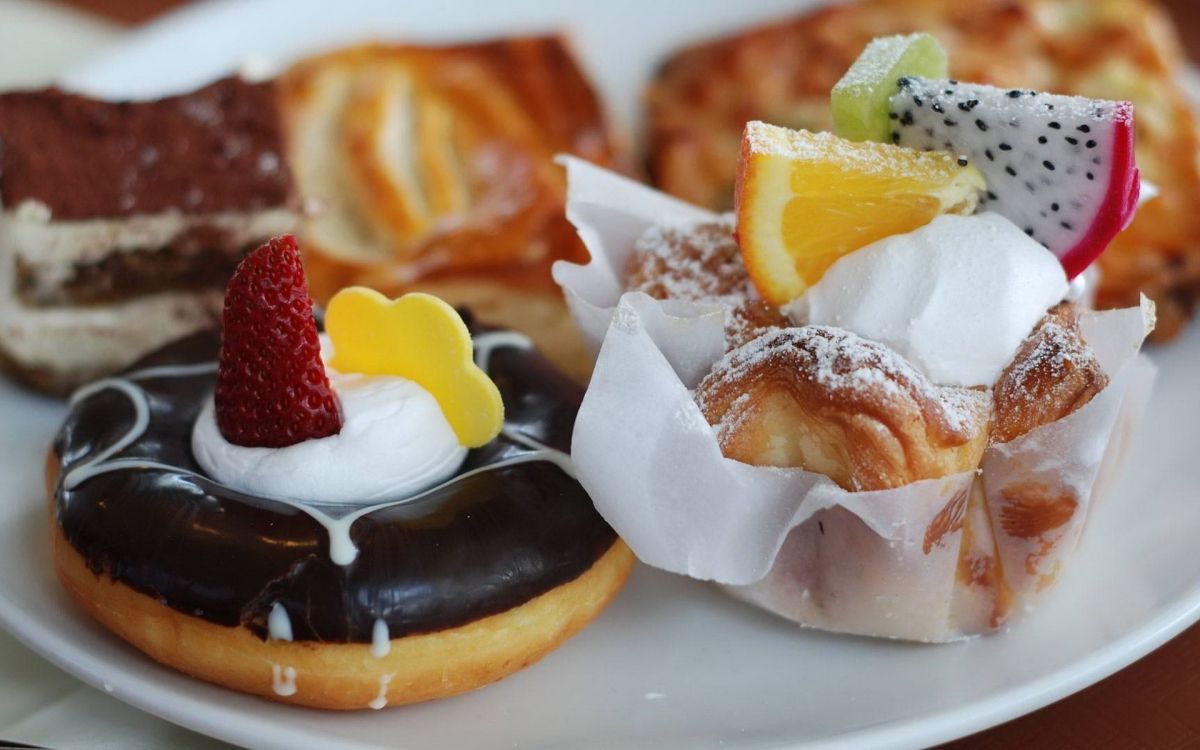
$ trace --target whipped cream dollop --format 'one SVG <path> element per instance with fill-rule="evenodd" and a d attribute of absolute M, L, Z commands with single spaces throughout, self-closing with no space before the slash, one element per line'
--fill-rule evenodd
<path fill-rule="evenodd" d="M 218 481 L 243 492 L 276 499 L 336 504 L 366 504 L 397 500 L 414 495 L 449 478 L 458 470 L 467 454 L 434 397 L 416 382 L 400 377 L 340 373 L 326 366 L 329 380 L 341 404 L 344 425 L 338 434 L 281 448 L 247 447 L 229 443 L 218 429 L 212 396 L 204 406 L 191 434 L 193 455 L 207 474 Z M 324 358 L 328 361 L 328 341 L 323 337 Z"/>
<path fill-rule="evenodd" d="M 991 386 L 1047 309 L 1065 298 L 1069 285 L 1059 259 L 1006 218 L 992 212 L 971 216 L 943 215 L 911 233 L 888 237 L 840 258 L 805 295 L 784 308 L 792 319 L 805 323 L 840 327 L 893 348 L 938 384 L 961 386 Z"/>

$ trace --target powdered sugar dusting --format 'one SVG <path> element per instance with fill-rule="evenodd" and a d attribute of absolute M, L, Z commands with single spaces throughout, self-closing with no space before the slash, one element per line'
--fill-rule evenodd
<path fill-rule="evenodd" d="M 839 89 L 873 85 L 885 77 L 895 66 L 904 52 L 924 34 L 917 33 L 906 35 L 897 35 L 874 38 L 866 47 L 863 52 L 834 88 Z"/>
<path fill-rule="evenodd" d="M 791 322 L 784 313 L 763 300 L 751 298 L 727 311 L 725 322 L 725 333 L 727 349 L 732 349 L 744 344 L 767 332 L 792 326 Z"/>
<path fill-rule="evenodd" d="M 726 309 L 725 328 L 727 346 L 732 348 L 747 342 L 766 330 L 786 324 L 785 315 L 761 300 L 750 279 L 733 233 L 734 215 L 725 215 L 714 221 L 665 222 L 650 227 L 637 241 L 627 267 L 626 288 L 631 291 L 640 291 L 660 300 L 672 299 L 722 304 Z"/>
<path fill-rule="evenodd" d="M 1078 327 L 1078 307 L 1068 304 L 1063 304 L 1051 310 L 1038 327 L 1022 344 L 1013 360 L 1001 375 L 995 386 L 995 419 L 992 435 L 993 442 L 1006 443 L 1038 427 L 1065 417 L 1086 404 L 1108 385 L 1108 377 Z"/>
<path fill-rule="evenodd" d="M 712 426 L 719 441 L 724 442 L 729 434 L 736 434 L 741 428 L 746 419 L 750 414 L 748 407 L 752 401 L 748 393 L 742 393 L 732 401 L 719 422 Z M 707 411 L 705 403 L 700 402 L 702 410 Z"/>
<path fill-rule="evenodd" d="M 876 143 L 848 141 L 828 132 L 811 133 L 807 131 L 782 128 L 758 121 L 753 121 L 746 124 L 745 139 L 752 153 L 781 157 L 795 161 L 824 163 L 849 173 L 883 175 L 900 175 L 939 172 L 957 167 L 957 157 L 951 154 L 937 151 L 923 152 Z"/>
<path fill-rule="evenodd" d="M 808 377 L 834 393 L 840 392 L 873 399 L 894 399 L 911 398 L 923 405 L 931 404 L 950 430 L 956 432 L 969 431 L 980 415 L 979 401 L 987 396 L 982 391 L 935 385 L 901 356 L 886 346 L 863 338 L 843 329 L 824 326 L 806 326 L 771 331 L 728 353 L 715 364 L 705 382 L 739 382 L 777 357 L 787 357 L 787 366 L 797 367 L 803 377 Z M 719 435 L 728 430 L 736 430 L 744 409 L 730 408 L 724 413 L 731 422 L 715 425 Z M 702 394 L 720 392 L 702 385 L 698 390 L 701 409 L 708 412 Z"/>
<path fill-rule="evenodd" d="M 734 220 L 733 215 L 724 215 L 718 221 L 662 223 L 651 227 L 637 240 L 627 273 L 627 288 L 632 291 L 642 291 L 657 299 L 678 299 L 694 301 L 717 300 L 738 304 L 751 294 L 752 287 L 737 244 L 733 236 Z"/>
<path fill-rule="evenodd" d="M 981 391 L 949 386 L 933 386 L 937 402 L 942 406 L 942 414 L 951 430 L 961 433 L 973 431 L 975 423 L 979 417 L 978 405 L 982 394 Z"/>
<path fill-rule="evenodd" d="M 1026 357 L 1014 362 L 1012 374 L 1018 381 L 1025 381 L 1031 376 L 1033 369 L 1041 370 L 1056 379 L 1064 377 L 1067 372 L 1082 363 L 1086 359 L 1095 360 L 1091 351 L 1083 346 L 1081 340 L 1056 321 L 1049 318 L 1031 338 L 1033 347 Z"/>
<path fill-rule="evenodd" d="M 223 114 L 217 103 L 210 98 L 189 98 L 182 101 L 179 105 L 183 113 L 188 117 L 204 125 L 214 127 L 220 125 L 223 120 Z"/>

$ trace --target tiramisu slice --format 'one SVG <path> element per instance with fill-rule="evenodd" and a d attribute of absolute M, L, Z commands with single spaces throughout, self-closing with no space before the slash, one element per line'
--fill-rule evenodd
<path fill-rule="evenodd" d="M 105 102 L 55 90 L 0 94 L 0 362 L 26 383 L 58 393 L 128 365 L 140 355 L 164 343 L 211 324 L 220 314 L 224 285 L 244 252 L 273 235 L 294 231 L 299 219 L 291 178 L 285 163 L 274 85 L 229 78 L 182 96 L 147 102 Z"/>

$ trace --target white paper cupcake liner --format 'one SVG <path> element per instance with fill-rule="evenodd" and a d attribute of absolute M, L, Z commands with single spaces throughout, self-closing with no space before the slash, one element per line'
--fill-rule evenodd
<path fill-rule="evenodd" d="M 589 265 L 557 263 L 553 274 L 563 289 L 574 320 L 599 357 L 576 422 L 572 454 L 579 478 L 602 514 L 643 562 L 661 569 L 720 584 L 734 596 L 810 627 L 867 635 L 928 641 L 947 641 L 994 630 L 1034 604 L 1039 594 L 1051 587 L 1077 543 L 1090 510 L 1110 482 L 1150 391 L 1154 368 L 1137 352 L 1152 323 L 1152 306 L 1085 314 L 1080 325 L 1111 383 L 1089 403 L 1065 418 L 986 451 L 980 469 L 885 491 L 847 492 L 825 476 L 800 470 L 750 466 L 722 456 L 716 437 L 689 392 L 724 352 L 724 308 L 718 304 L 655 300 L 642 293 L 622 293 L 621 272 L 637 238 L 652 224 L 701 220 L 715 216 L 582 161 L 564 158 L 569 182 L 567 213 L 592 255 Z"/>

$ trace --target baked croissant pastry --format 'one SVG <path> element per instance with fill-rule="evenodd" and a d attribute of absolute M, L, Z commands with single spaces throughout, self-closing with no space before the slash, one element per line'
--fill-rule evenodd
<path fill-rule="evenodd" d="M 1041 426 L 1066 417 L 1086 404 L 1107 386 L 1108 379 L 1079 329 L 1079 307 L 1071 303 L 1062 303 L 1051 310 L 1021 346 L 994 386 L 994 423 L 990 441 L 997 443 L 1009 442 Z"/>
<path fill-rule="evenodd" d="M 827 475 L 844 489 L 855 491 L 886 489 L 977 468 L 987 444 L 991 405 L 986 391 L 934 385 L 891 349 L 841 329 L 817 326 L 773 330 L 728 353 L 699 384 L 694 395 L 706 419 L 716 429 L 721 450 L 727 457 L 753 465 L 795 467 Z"/>
<path fill-rule="evenodd" d="M 750 279 L 733 233 L 733 216 L 727 216 L 715 221 L 673 225 L 656 225 L 639 238 L 625 270 L 627 291 L 641 291 L 659 300 L 719 301 L 729 306 L 725 323 L 727 349 L 736 348 L 769 330 L 789 325 L 787 318 L 777 309 L 761 300 Z"/>

